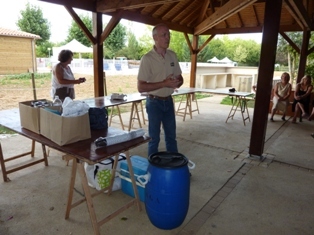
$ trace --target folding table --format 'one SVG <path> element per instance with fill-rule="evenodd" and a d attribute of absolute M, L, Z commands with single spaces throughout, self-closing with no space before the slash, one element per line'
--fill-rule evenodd
<path fill-rule="evenodd" d="M 145 136 L 137 138 L 117 144 L 105 147 L 97 147 L 94 142 L 98 137 L 107 137 L 107 131 L 101 130 L 92 130 L 90 139 L 79 141 L 68 145 L 60 146 L 39 134 L 33 132 L 21 127 L 20 124 L 18 109 L 8 110 L 0 111 L 0 125 L 4 126 L 14 131 L 19 134 L 43 145 L 43 149 L 47 146 L 62 152 L 73 158 L 72 171 L 68 192 L 68 196 L 65 216 L 65 220 L 69 218 L 71 209 L 86 201 L 94 231 L 96 235 L 100 234 L 99 227 L 112 218 L 133 205 L 137 205 L 139 211 L 141 210 L 141 206 L 129 154 L 129 150 L 149 141 L 149 137 Z M 135 197 L 126 204 L 122 206 L 101 220 L 97 219 L 94 208 L 92 198 L 103 191 L 108 190 L 108 195 L 112 194 L 111 193 L 114 177 L 111 177 L 111 182 L 110 186 L 96 193 L 91 194 L 84 168 L 84 163 L 94 164 L 102 161 L 110 157 L 115 156 L 115 159 L 113 169 L 113 175 L 115 172 L 116 166 L 118 159 L 118 155 L 123 152 L 125 153 L 127 161 Z M 77 170 L 80 176 L 84 194 L 83 198 L 77 202 L 73 202 L 74 185 L 75 184 Z M 0 145 L 0 160 L 4 181 L 7 181 L 7 174 L 12 172 L 5 167 L 5 159 Z M 47 156 L 44 151 L 43 161 L 47 167 L 48 165 Z M 17 170 L 32 166 L 29 163 L 28 165 Z"/>

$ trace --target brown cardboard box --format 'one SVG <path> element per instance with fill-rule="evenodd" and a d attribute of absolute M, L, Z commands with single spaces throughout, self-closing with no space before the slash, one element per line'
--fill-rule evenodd
<path fill-rule="evenodd" d="M 64 117 L 56 114 L 52 112 L 45 110 L 43 107 L 40 111 L 40 134 L 44 136 L 57 144 L 61 146 L 64 145 L 91 138 L 90 126 L 88 113 L 81 116 L 73 117 Z M 53 109 L 58 107 L 49 107 L 49 109 Z"/>
<path fill-rule="evenodd" d="M 40 133 L 40 120 L 39 122 L 40 116 L 39 107 L 32 107 L 32 102 L 33 104 L 34 100 L 30 101 L 19 102 L 20 121 L 22 127 L 34 132 L 38 134 Z M 37 100 L 40 101 L 48 101 L 46 100 Z"/>

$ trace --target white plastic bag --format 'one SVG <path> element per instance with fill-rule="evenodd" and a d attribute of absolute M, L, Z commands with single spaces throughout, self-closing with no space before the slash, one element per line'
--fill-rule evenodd
<path fill-rule="evenodd" d="M 89 186 L 98 190 L 100 190 L 109 186 L 112 175 L 112 170 L 114 161 L 114 157 L 111 157 L 99 163 L 92 165 L 85 163 L 84 166 Z M 112 191 L 113 191 L 121 189 L 121 180 L 118 176 L 118 174 L 115 174 L 115 177 L 113 186 Z M 125 154 L 121 153 L 119 155 L 116 172 L 119 172 L 120 168 L 120 161 L 124 160 L 126 159 Z"/>
<path fill-rule="evenodd" d="M 88 112 L 89 108 L 89 106 L 85 103 L 81 101 L 73 101 L 70 97 L 66 97 L 62 105 L 62 116 L 68 117 L 79 116 L 80 116 Z"/>

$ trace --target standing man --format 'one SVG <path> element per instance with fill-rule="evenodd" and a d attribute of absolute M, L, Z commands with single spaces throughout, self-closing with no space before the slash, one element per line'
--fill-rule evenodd
<path fill-rule="evenodd" d="M 148 128 L 151 139 L 148 145 L 148 156 L 158 152 L 158 148 L 160 140 L 161 123 L 164 130 L 166 147 L 166 150 L 170 152 L 178 152 L 176 137 L 176 125 L 174 105 L 171 94 L 183 84 L 183 78 L 181 74 L 182 73 L 176 55 L 172 50 L 168 49 L 170 41 L 170 35 L 169 28 L 164 24 L 157 24 L 152 31 L 152 35 L 154 42 L 154 48 L 142 57 L 139 69 L 138 78 L 138 90 L 140 93 L 144 92 L 148 93 L 146 101 L 146 111 L 148 116 L 149 124 Z"/>

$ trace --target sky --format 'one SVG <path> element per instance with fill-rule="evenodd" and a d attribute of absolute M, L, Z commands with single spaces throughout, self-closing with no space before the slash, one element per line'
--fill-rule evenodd
<path fill-rule="evenodd" d="M 25 10 L 27 2 L 28 2 L 32 5 L 38 6 L 42 10 L 44 18 L 50 23 L 51 33 L 50 41 L 55 43 L 59 42 L 63 42 L 66 38 L 68 34 L 68 29 L 70 28 L 72 21 L 72 17 L 64 7 L 59 5 L 40 1 L 36 0 L 12 0 L 8 1 L 0 0 L 0 27 L 14 30 L 18 30 L 16 24 L 18 20 L 21 16 L 20 14 L 21 10 Z M 145 29 L 146 29 L 145 25 L 136 22 L 132 23 L 126 20 L 121 21 L 125 26 L 129 27 L 130 24 L 135 24 L 137 29 L 137 33 L 144 33 Z M 89 12 L 77 9 L 73 10 L 78 14 L 84 14 L 82 15 L 90 14 Z M 109 22 L 110 17 L 108 16 L 104 16 L 103 23 Z"/>
<path fill-rule="evenodd" d="M 68 34 L 68 30 L 71 26 L 72 18 L 64 7 L 56 4 L 53 4 L 36 0 L 12 0 L 8 1 L 0 0 L 0 27 L 9 29 L 18 30 L 16 24 L 20 16 L 20 11 L 25 10 L 27 2 L 33 5 L 37 6 L 41 8 L 43 13 L 43 17 L 49 21 L 51 29 L 51 36 L 50 41 L 55 43 L 59 42 L 63 42 L 66 38 Z M 252 39 L 261 44 L 261 34 L 246 34 L 228 35 L 231 40 L 237 37 L 245 39 Z M 133 24 L 132 28 L 136 28 L 137 36 L 145 33 L 146 28 L 144 24 L 136 23 L 137 22 L 131 23 L 125 20 L 120 21 L 127 27 L 131 24 Z M 74 9 L 77 14 L 90 14 L 87 12 L 82 10 Z M 108 22 L 111 18 L 105 16 L 103 19 L 103 23 Z"/>

